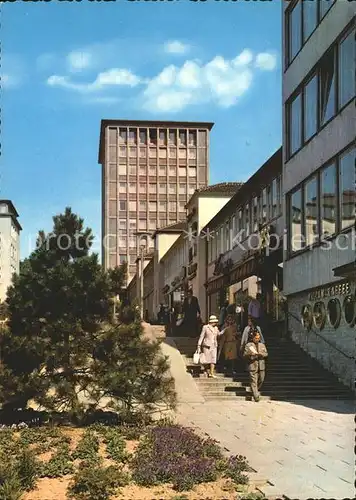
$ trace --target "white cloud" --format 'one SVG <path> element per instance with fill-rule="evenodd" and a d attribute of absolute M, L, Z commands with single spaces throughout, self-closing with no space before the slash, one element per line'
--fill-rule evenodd
<path fill-rule="evenodd" d="M 199 60 L 186 60 L 182 65 L 175 65 L 171 64 L 163 68 L 160 72 L 149 79 L 138 75 L 129 69 L 121 68 L 112 68 L 98 74 L 93 81 L 74 80 L 68 76 L 53 75 L 48 78 L 47 84 L 53 87 L 60 87 L 77 92 L 89 97 L 82 102 L 95 102 L 105 104 L 113 104 L 121 97 L 117 92 L 113 95 L 113 90 L 125 87 L 131 89 L 142 88 L 139 94 L 135 93 L 129 98 L 136 98 L 142 108 L 152 112 L 178 112 L 189 106 L 201 104 L 211 104 L 223 107 L 230 107 L 237 104 L 242 97 L 248 92 L 256 77 L 260 71 L 271 71 L 276 68 L 277 58 L 275 54 L 268 52 L 261 52 L 254 55 L 250 49 L 246 49 L 229 60 L 218 54 L 206 63 Z M 105 94 L 105 90 L 110 90 L 110 97 Z"/>
<path fill-rule="evenodd" d="M 70 52 L 67 56 L 67 64 L 70 72 L 77 72 L 88 68 L 92 65 L 93 61 L 93 55 L 88 51 L 84 51 L 79 50 Z"/>
<path fill-rule="evenodd" d="M 173 40 L 175 41 L 169 41 L 164 44 L 164 49 L 166 53 L 173 54 L 185 54 L 190 51 L 190 46 L 178 40 Z"/>
<path fill-rule="evenodd" d="M 264 70 L 270 71 L 275 69 L 277 65 L 277 59 L 276 54 L 268 53 L 259 53 L 256 58 L 255 64 L 257 68 Z"/>
<path fill-rule="evenodd" d="M 238 66 L 243 66 L 247 64 L 250 64 L 253 60 L 253 54 L 249 49 L 245 49 L 234 59 L 233 60 L 233 65 Z"/>
<path fill-rule="evenodd" d="M 232 59 L 226 59 L 220 55 L 215 56 L 212 60 L 205 64 L 197 60 L 188 60 L 180 67 L 172 65 L 165 68 L 149 82 L 142 95 L 144 108 L 150 111 L 173 112 L 181 111 L 189 105 L 205 103 L 212 103 L 222 107 L 229 107 L 235 105 L 246 93 L 252 85 L 257 69 L 264 71 L 274 69 L 276 62 L 276 56 L 267 52 L 258 54 L 255 58 L 250 50 L 246 49 Z"/>
<path fill-rule="evenodd" d="M 66 76 L 51 75 L 48 79 L 47 84 L 51 86 L 57 86 L 84 93 L 92 92 L 101 90 L 105 87 L 110 86 L 123 86 L 136 87 L 140 82 L 140 78 L 133 74 L 130 70 L 117 68 L 113 68 L 105 72 L 99 73 L 93 83 L 77 83 L 73 82 Z"/>

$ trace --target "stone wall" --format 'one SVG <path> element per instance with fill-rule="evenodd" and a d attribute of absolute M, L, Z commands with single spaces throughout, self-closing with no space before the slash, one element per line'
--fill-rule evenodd
<path fill-rule="evenodd" d="M 340 325 L 336 329 L 330 325 L 329 319 L 327 318 L 324 327 L 320 330 L 313 325 L 310 331 L 305 328 L 302 323 L 293 317 L 294 315 L 301 321 L 301 315 L 302 307 L 309 304 L 313 307 L 314 303 L 309 301 L 309 292 L 305 291 L 296 295 L 288 297 L 289 323 L 289 330 L 294 341 L 313 357 L 317 359 L 327 370 L 335 374 L 341 382 L 355 390 L 355 360 L 348 358 L 340 353 L 334 348 L 317 336 L 315 332 L 319 334 L 346 354 L 355 357 L 355 340 L 356 330 L 355 326 L 349 326 L 346 321 L 342 310 Z M 351 283 L 351 292 L 355 297 L 355 283 Z M 342 306 L 345 297 L 336 295 L 335 298 L 339 299 Z M 321 299 L 325 304 L 326 309 L 329 298 Z"/>

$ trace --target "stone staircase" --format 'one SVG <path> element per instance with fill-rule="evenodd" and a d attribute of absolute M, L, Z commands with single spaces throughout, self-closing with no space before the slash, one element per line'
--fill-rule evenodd
<path fill-rule="evenodd" d="M 355 397 L 352 391 L 339 382 L 334 375 L 329 372 L 307 354 L 296 344 L 290 340 L 275 336 L 270 338 L 265 338 L 269 355 L 266 365 L 266 378 L 261 393 L 261 399 L 285 400 L 330 399 L 349 400 Z M 239 363 L 234 377 L 225 376 L 222 366 L 217 365 L 217 378 L 213 379 L 205 377 L 201 368 L 193 363 L 193 355 L 196 349 L 197 339 L 176 337 L 174 341 L 184 360 L 188 371 L 194 379 L 201 393 L 205 400 L 252 400 L 250 389 L 244 361 Z"/>

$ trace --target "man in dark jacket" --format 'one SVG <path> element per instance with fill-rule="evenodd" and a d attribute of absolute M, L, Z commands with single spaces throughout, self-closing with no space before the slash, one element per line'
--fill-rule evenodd
<path fill-rule="evenodd" d="M 192 289 L 189 289 L 183 303 L 183 322 L 184 328 L 186 335 L 191 336 L 197 336 L 198 332 L 198 326 L 200 322 L 200 315 L 201 313 L 199 303 L 197 297 L 194 296 Z"/>

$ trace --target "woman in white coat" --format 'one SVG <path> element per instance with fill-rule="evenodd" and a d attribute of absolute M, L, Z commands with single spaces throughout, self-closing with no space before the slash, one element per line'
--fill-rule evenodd
<path fill-rule="evenodd" d="M 209 319 L 209 323 L 203 326 L 199 339 L 198 344 L 198 351 L 200 354 L 200 362 L 204 365 L 209 377 L 216 378 L 215 373 L 215 367 L 217 360 L 218 340 L 217 342 L 218 336 L 222 334 L 217 327 L 218 323 L 218 318 L 213 314 Z M 208 367 L 211 369 L 208 371 Z"/>

